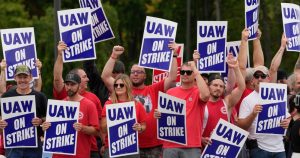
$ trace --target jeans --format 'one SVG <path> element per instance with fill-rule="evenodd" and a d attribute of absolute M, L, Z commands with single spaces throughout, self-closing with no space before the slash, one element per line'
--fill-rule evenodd
<path fill-rule="evenodd" d="M 38 147 L 36 148 L 11 148 L 5 149 L 5 156 L 8 158 L 41 158 L 42 156 L 42 148 L 41 143 L 38 139 Z"/>
<path fill-rule="evenodd" d="M 269 152 L 264 150 L 257 147 L 258 148 L 251 149 L 250 152 L 250 158 L 286 158 L 285 152 L 284 151 L 282 152 Z"/>

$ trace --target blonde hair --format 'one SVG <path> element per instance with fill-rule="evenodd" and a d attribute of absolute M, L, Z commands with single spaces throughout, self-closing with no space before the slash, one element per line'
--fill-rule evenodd
<path fill-rule="evenodd" d="M 129 77 L 127 76 L 129 75 L 123 74 L 119 74 L 115 79 L 114 83 L 115 85 L 118 80 L 122 80 L 126 89 L 127 101 L 133 101 L 134 99 L 132 92 L 132 84 Z M 111 100 L 113 103 L 117 103 L 118 101 L 118 97 L 115 91 L 115 89 L 113 89 L 111 96 Z"/>

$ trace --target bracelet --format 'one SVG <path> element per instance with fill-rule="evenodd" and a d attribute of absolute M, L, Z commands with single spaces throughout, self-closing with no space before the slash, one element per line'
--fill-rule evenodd
<path fill-rule="evenodd" d="M 118 58 L 113 56 L 112 54 L 110 57 L 111 58 L 115 60 L 119 59 Z"/>
<path fill-rule="evenodd" d="M 174 58 L 177 58 L 179 56 L 177 55 L 173 55 Z"/>

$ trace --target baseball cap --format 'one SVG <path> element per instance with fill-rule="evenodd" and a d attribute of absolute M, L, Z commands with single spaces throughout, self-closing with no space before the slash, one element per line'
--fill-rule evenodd
<path fill-rule="evenodd" d="M 28 66 L 24 65 L 17 65 L 15 70 L 15 74 L 14 72 L 15 76 L 21 74 L 31 75 L 31 70 Z"/>
<path fill-rule="evenodd" d="M 65 84 L 66 82 L 70 82 L 74 83 L 79 84 L 81 83 L 81 79 L 79 75 L 74 73 L 68 73 L 65 78 L 65 82 L 64 80 Z"/>
<path fill-rule="evenodd" d="M 209 75 L 208 79 L 208 83 L 209 83 L 214 80 L 219 79 L 223 81 L 224 83 L 224 78 L 218 73 L 213 73 Z"/>
<path fill-rule="evenodd" d="M 269 75 L 269 71 L 268 68 L 262 65 L 258 65 L 260 66 L 255 67 L 253 73 L 253 74 L 257 72 L 258 71 L 259 71 L 266 75 Z"/>

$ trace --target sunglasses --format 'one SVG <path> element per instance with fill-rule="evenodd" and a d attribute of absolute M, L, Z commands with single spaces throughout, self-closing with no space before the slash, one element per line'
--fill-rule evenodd
<path fill-rule="evenodd" d="M 255 74 L 252 76 L 256 79 L 260 79 L 258 78 L 264 79 L 268 76 L 264 74 Z"/>
<path fill-rule="evenodd" d="M 180 75 L 188 74 L 186 75 L 190 76 L 193 72 L 192 70 L 180 70 Z"/>
<path fill-rule="evenodd" d="M 132 74 L 144 74 L 145 72 L 141 70 L 135 70 L 130 72 Z"/>
<path fill-rule="evenodd" d="M 115 83 L 114 86 L 114 88 L 119 88 L 117 87 L 123 88 L 125 85 L 122 83 L 119 84 Z"/>

